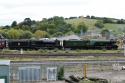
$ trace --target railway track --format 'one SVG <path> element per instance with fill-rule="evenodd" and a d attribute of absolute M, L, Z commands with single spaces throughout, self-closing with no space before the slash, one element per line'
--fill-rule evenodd
<path fill-rule="evenodd" d="M 117 60 L 83 60 L 75 61 L 77 60 L 73 61 L 75 60 L 69 61 L 11 61 L 11 64 L 60 64 L 58 65 L 63 64 L 92 64 L 103 63 L 107 64 L 118 63 L 125 63 L 125 60 L 121 60 L 119 59 Z"/>
<path fill-rule="evenodd" d="M 68 54 L 64 53 L 60 53 L 62 54 L 0 54 L 0 58 L 7 58 L 5 57 L 10 58 L 16 58 L 14 57 L 21 58 L 46 58 L 51 57 L 49 58 L 53 57 L 51 58 L 56 57 L 58 57 L 56 56 L 61 57 L 76 57 L 89 56 L 124 56 L 124 54 L 122 53 L 78 53 L 80 54 L 76 53 L 66 53 Z"/>

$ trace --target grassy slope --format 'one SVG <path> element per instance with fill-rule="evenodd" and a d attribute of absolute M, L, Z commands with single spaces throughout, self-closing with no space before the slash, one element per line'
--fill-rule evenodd
<path fill-rule="evenodd" d="M 106 28 L 113 32 L 114 33 L 120 35 L 118 34 L 123 34 L 123 29 L 125 28 L 125 24 L 105 24 L 105 28 Z"/>
<path fill-rule="evenodd" d="M 95 19 L 89 19 L 83 18 L 80 18 L 76 19 L 70 19 L 66 20 L 66 22 L 75 26 L 76 27 L 80 22 L 84 22 L 89 28 L 89 30 L 93 30 L 95 28 L 94 24 L 95 24 L 97 20 Z M 119 34 L 123 34 L 123 28 L 125 31 L 124 27 L 125 29 L 125 24 L 112 24 L 108 23 L 103 25 L 105 25 L 104 29 L 105 28 L 108 29 L 114 34 L 118 35 Z"/>
<path fill-rule="evenodd" d="M 95 27 L 94 24 L 95 24 L 97 20 L 93 19 L 80 18 L 76 19 L 72 19 L 66 20 L 67 23 L 72 24 L 75 26 L 77 26 L 79 23 L 83 22 L 90 28 L 94 28 Z"/>

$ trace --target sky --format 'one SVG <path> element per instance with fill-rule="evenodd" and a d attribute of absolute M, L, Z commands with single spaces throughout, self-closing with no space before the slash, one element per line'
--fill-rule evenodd
<path fill-rule="evenodd" d="M 24 18 L 30 17 L 29 18 L 33 19 L 31 20 L 42 20 L 42 18 L 47 18 L 55 16 L 61 16 L 65 17 L 76 16 L 81 16 L 92 15 L 100 17 L 108 17 L 117 18 L 121 19 L 121 18 L 125 19 L 125 0 L 0 0 L 0 25 L 2 26 L 6 25 L 10 25 L 13 21 L 17 21 L 18 23 L 24 20 Z"/>

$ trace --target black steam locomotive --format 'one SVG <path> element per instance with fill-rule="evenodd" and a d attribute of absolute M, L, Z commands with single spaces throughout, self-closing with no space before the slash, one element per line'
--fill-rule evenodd
<path fill-rule="evenodd" d="M 37 49 L 35 50 L 40 49 L 99 49 L 97 50 L 105 49 L 109 50 L 113 49 L 117 49 L 119 47 L 116 45 L 116 41 L 114 40 L 103 40 L 105 41 L 101 40 L 62 40 L 64 41 L 56 40 L 36 40 L 22 39 L 10 40 L 0 39 L 0 49 L 6 48 L 13 49 L 19 49 L 17 50 L 22 49 Z"/>

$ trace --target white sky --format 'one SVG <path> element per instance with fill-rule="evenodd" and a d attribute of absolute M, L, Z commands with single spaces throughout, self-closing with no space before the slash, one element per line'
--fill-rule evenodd
<path fill-rule="evenodd" d="M 15 19 L 18 22 L 23 21 L 24 18 L 28 17 L 34 20 L 42 20 L 42 18 L 46 18 L 56 16 L 70 17 L 71 16 L 79 16 L 84 15 L 82 16 L 91 15 L 103 17 L 108 17 L 121 18 L 119 19 L 124 18 L 125 20 L 125 0 L 0 0 L 0 25 L 5 25 L 9 24 L 10 25 Z"/>

